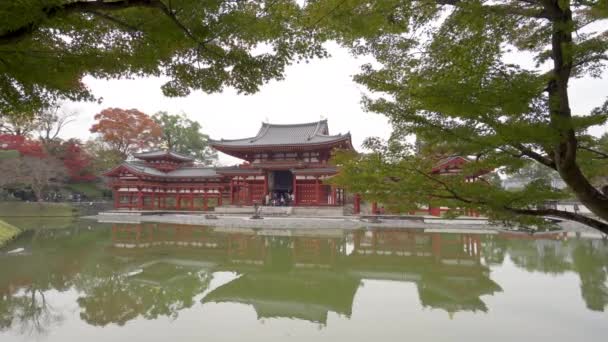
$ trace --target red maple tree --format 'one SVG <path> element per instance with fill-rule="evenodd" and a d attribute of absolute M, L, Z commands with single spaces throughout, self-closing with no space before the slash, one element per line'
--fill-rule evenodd
<path fill-rule="evenodd" d="M 13 150 L 18 151 L 21 156 L 28 156 L 42 158 L 46 156 L 43 146 L 37 141 L 33 141 L 25 138 L 24 136 L 7 134 L 2 134 L 4 135 L 0 135 L 0 150 Z"/>
<path fill-rule="evenodd" d="M 95 176 L 91 170 L 91 157 L 83 150 L 79 141 L 75 140 L 69 140 L 61 144 L 58 157 L 63 163 L 67 171 L 71 181 L 90 181 L 95 180 Z"/>
<path fill-rule="evenodd" d="M 124 158 L 129 154 L 145 148 L 150 148 L 156 144 L 161 136 L 162 130 L 160 126 L 154 122 L 152 118 L 139 110 L 133 109 L 128 110 L 117 108 L 108 108 L 103 110 L 94 117 L 97 121 L 89 130 L 93 133 L 99 133 L 104 141 L 113 149 L 121 153 Z"/>

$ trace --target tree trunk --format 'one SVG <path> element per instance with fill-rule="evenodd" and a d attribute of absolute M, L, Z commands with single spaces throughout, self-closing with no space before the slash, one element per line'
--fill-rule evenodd
<path fill-rule="evenodd" d="M 573 46 L 571 29 L 573 29 L 572 13 L 569 6 L 561 9 L 559 0 L 552 0 L 546 8 L 551 15 L 552 25 L 552 51 L 553 67 L 552 78 L 549 82 L 547 89 L 549 94 L 549 105 L 551 125 L 558 134 L 558 140 L 554 146 L 553 157 L 558 172 L 565 182 L 585 206 L 600 218 L 608 221 L 608 197 L 593 187 L 581 170 L 576 159 L 578 143 L 572 123 L 569 103 L 568 84 L 571 73 L 573 62 L 572 54 Z"/>

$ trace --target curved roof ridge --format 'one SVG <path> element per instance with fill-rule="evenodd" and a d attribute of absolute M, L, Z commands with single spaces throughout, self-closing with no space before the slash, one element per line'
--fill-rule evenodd
<path fill-rule="evenodd" d="M 178 158 L 190 160 L 191 160 L 195 159 L 185 154 L 180 153 L 172 150 L 166 149 L 155 149 L 157 150 L 142 151 L 144 152 L 133 153 L 133 157 L 138 158 L 136 159 L 146 158 L 150 158 L 164 156 L 172 156 Z"/>
<path fill-rule="evenodd" d="M 322 121 L 318 121 L 316 126 L 315 129 L 312 134 L 308 136 L 307 140 L 311 140 L 313 137 L 318 135 L 319 129 L 320 131 Z"/>
<path fill-rule="evenodd" d="M 271 125 L 272 124 L 262 122 L 262 125 L 258 133 L 255 137 L 251 138 L 250 142 L 254 142 L 262 138 L 268 131 Z"/>
<path fill-rule="evenodd" d="M 195 166 L 181 166 L 180 169 L 216 169 L 216 167 L 210 166 L 199 166 L 193 165 Z"/>
<path fill-rule="evenodd" d="M 251 137 L 245 138 L 229 139 L 226 139 L 222 138 L 219 140 L 212 139 L 208 139 L 208 140 L 210 143 L 214 142 L 218 143 L 225 142 L 246 141 L 250 141 L 250 140 L 255 138 L 255 136 Z"/>
<path fill-rule="evenodd" d="M 344 134 L 340 133 L 332 135 L 317 134 L 311 137 L 311 139 L 315 137 L 332 138 L 336 138 L 350 137 L 350 131 Z"/>
<path fill-rule="evenodd" d="M 265 125 L 277 127 L 294 127 L 305 126 L 318 125 L 322 122 L 327 122 L 327 119 L 323 119 L 318 121 L 313 121 L 304 123 L 286 124 L 277 124 L 273 123 L 263 122 L 263 125 Z"/>

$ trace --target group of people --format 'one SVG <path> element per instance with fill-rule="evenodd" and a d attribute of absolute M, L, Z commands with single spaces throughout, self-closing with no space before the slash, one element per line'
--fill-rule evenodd
<path fill-rule="evenodd" d="M 267 193 L 264 198 L 264 206 L 290 206 L 295 200 L 293 192 L 289 191 L 290 192 L 286 192 L 272 191 L 274 192 Z"/>

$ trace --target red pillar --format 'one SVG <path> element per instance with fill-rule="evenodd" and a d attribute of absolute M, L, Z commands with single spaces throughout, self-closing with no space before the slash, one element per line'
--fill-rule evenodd
<path fill-rule="evenodd" d="M 255 183 L 255 179 L 254 181 L 247 181 L 247 192 L 248 204 L 253 204 L 253 190 L 252 192 Z"/>
<path fill-rule="evenodd" d="M 429 213 L 430 215 L 439 217 L 441 216 L 441 212 L 440 207 L 429 207 Z"/>
<path fill-rule="evenodd" d="M 190 210 L 193 211 L 194 209 L 194 196 L 193 189 L 190 189 Z"/>
<path fill-rule="evenodd" d="M 265 198 L 266 194 L 268 194 L 269 191 L 268 186 L 268 173 L 267 171 L 264 175 L 264 191 L 263 198 Z"/>
<path fill-rule="evenodd" d="M 332 204 L 334 205 L 338 204 L 336 202 L 336 190 L 335 186 L 332 185 L 331 188 Z"/>
<path fill-rule="evenodd" d="M 176 194 L 175 197 L 176 206 L 175 209 L 177 210 L 181 210 L 181 198 L 179 194 Z"/>
<path fill-rule="evenodd" d="M 140 188 L 138 188 L 138 192 L 137 197 L 138 195 L 137 202 L 137 209 L 141 210 L 142 208 L 143 210 L 143 194 Z"/>
<path fill-rule="evenodd" d="M 234 189 L 233 180 L 231 177 L 230 182 L 230 204 L 233 205 L 234 203 Z"/>
<path fill-rule="evenodd" d="M 317 178 L 315 178 L 315 182 L 316 200 L 316 205 L 319 205 L 320 203 L 320 186 L 319 179 Z"/>
<path fill-rule="evenodd" d="M 374 201 L 374 202 L 371 203 L 371 214 L 374 215 L 378 214 L 377 204 L 378 203 Z"/>
<path fill-rule="evenodd" d="M 114 202 L 114 208 L 117 209 L 119 208 L 120 204 L 120 199 L 118 190 L 114 190 L 113 192 Z"/>
<path fill-rule="evenodd" d="M 353 214 L 360 214 L 360 208 L 361 198 L 359 194 L 355 194 L 354 197 L 353 210 Z"/>

